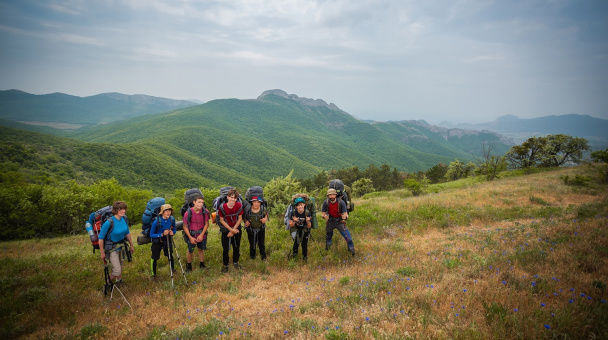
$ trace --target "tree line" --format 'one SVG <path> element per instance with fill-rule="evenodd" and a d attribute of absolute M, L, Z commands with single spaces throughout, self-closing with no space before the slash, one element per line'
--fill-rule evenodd
<path fill-rule="evenodd" d="M 532 137 L 520 145 L 514 146 L 505 155 L 495 155 L 491 145 L 485 145 L 483 153 L 476 163 L 456 160 L 447 165 L 440 163 L 423 172 L 406 173 L 384 164 L 378 167 L 371 163 L 365 170 L 355 166 L 347 168 L 322 171 L 311 178 L 301 179 L 293 177 L 293 171 L 285 177 L 274 178 L 263 186 L 266 198 L 273 214 L 281 214 L 289 203 L 293 194 L 299 192 L 306 192 L 317 199 L 317 205 L 324 199 L 329 180 L 338 178 L 344 182 L 351 197 L 359 197 L 375 191 L 386 191 L 405 187 L 417 195 L 425 184 L 455 180 L 473 175 L 484 176 L 488 181 L 497 178 L 500 172 L 507 169 L 553 167 L 571 163 L 581 163 L 584 152 L 589 151 L 588 143 L 585 139 L 561 135 L 550 135 L 543 137 Z M 84 224 L 90 213 L 117 200 L 122 200 L 128 203 L 128 216 L 131 224 L 139 224 L 147 201 L 157 195 L 151 191 L 124 187 L 114 178 L 81 184 L 74 180 L 61 182 L 53 181 L 42 181 L 30 182 L 14 169 L 6 169 L 0 175 L 0 240 L 22 239 L 84 233 Z M 186 187 L 165 195 L 168 202 L 178 209 L 182 204 Z M 208 207 L 219 193 L 219 189 L 206 188 L 204 183 L 198 183 L 205 196 L 206 203 Z M 591 153 L 591 160 L 600 163 L 608 163 L 608 149 Z M 599 164 L 598 168 L 604 180 L 608 181 L 608 164 Z M 238 188 L 243 195 L 247 188 Z"/>

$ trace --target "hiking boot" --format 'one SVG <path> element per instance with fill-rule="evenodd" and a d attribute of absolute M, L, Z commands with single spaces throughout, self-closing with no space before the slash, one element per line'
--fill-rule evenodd
<path fill-rule="evenodd" d="M 227 266 L 223 266 L 221 270 L 222 273 L 227 273 L 229 271 L 229 267 Z"/>
<path fill-rule="evenodd" d="M 239 264 L 239 263 L 235 263 L 233 264 L 234 268 L 240 270 L 244 268 Z"/>
<path fill-rule="evenodd" d="M 199 267 L 200 269 L 204 269 L 207 268 L 204 262 L 200 262 Z"/>
<path fill-rule="evenodd" d="M 187 263 L 186 272 L 192 272 L 192 265 L 191 263 Z"/>
<path fill-rule="evenodd" d="M 124 285 L 124 282 L 121 278 L 120 280 L 116 280 L 114 284 L 114 286 L 119 287 L 119 288 Z"/>
<path fill-rule="evenodd" d="M 349 252 L 353 255 L 351 256 L 355 256 L 355 251 L 354 246 L 353 248 L 349 248 Z"/>
<path fill-rule="evenodd" d="M 306 264 L 308 259 L 306 255 L 305 257 L 303 257 L 304 262 L 305 262 Z"/>
<path fill-rule="evenodd" d="M 152 278 L 153 281 L 158 281 L 158 279 L 157 275 L 153 275 Z"/>

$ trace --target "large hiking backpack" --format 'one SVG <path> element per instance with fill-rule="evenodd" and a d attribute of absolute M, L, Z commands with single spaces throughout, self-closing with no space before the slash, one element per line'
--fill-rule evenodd
<path fill-rule="evenodd" d="M 86 224 L 86 228 L 90 238 L 93 249 L 93 254 L 95 251 L 95 249 L 99 249 L 99 234 L 102 226 L 112 215 L 112 206 L 106 206 L 90 214 L 89 219 Z M 108 232 L 108 236 L 111 232 L 111 228 Z M 110 225 L 113 227 L 113 224 Z"/>
<path fill-rule="evenodd" d="M 185 191 L 184 196 L 184 203 L 181 208 L 180 211 L 181 216 L 183 217 L 188 209 L 192 207 L 193 207 L 193 203 L 194 197 L 199 196 L 205 197 L 204 196 L 201 190 L 197 188 L 193 188 Z M 203 206 L 205 209 L 207 208 L 205 202 Z"/>
<path fill-rule="evenodd" d="M 264 215 L 267 211 L 267 207 L 268 203 L 264 198 L 263 188 L 259 186 L 255 186 L 248 188 L 245 195 L 245 199 L 242 203 L 243 205 L 243 209 L 244 213 L 250 212 L 252 204 L 253 197 L 257 197 L 261 199 L 261 206 Z"/>
<path fill-rule="evenodd" d="M 215 223 L 222 228 L 222 224 L 221 226 L 220 221 L 219 211 L 224 203 L 227 203 L 227 195 L 230 190 L 235 188 L 229 186 L 225 186 L 227 187 L 222 187 L 220 190 L 220 195 L 214 199 L 213 204 L 213 209 L 214 209 L 216 213 L 215 218 Z M 237 202 L 239 202 L 243 205 L 243 201 L 241 196 L 240 193 L 238 198 L 237 196 Z"/>
<path fill-rule="evenodd" d="M 150 231 L 151 226 L 153 221 L 158 215 L 160 211 L 160 207 L 166 203 L 165 199 L 161 197 L 156 197 L 149 200 L 146 205 L 146 208 L 142 216 L 142 234 L 148 236 Z"/>
<path fill-rule="evenodd" d="M 284 221 L 286 228 L 286 230 L 290 230 L 289 224 L 289 220 L 291 219 L 292 212 L 296 209 L 295 204 L 295 200 L 300 197 L 304 199 L 306 203 L 305 204 L 305 213 L 306 211 L 310 212 L 311 218 L 311 229 L 318 229 L 318 223 L 316 213 L 316 209 L 314 197 L 310 197 L 306 194 L 302 193 L 299 193 L 292 196 L 291 203 L 287 207 L 284 217 Z"/>
<path fill-rule="evenodd" d="M 347 211 L 350 213 L 350 212 L 354 211 L 354 203 L 349 200 L 349 196 L 348 191 L 350 191 L 350 188 L 346 187 L 341 179 L 334 179 L 329 182 L 329 189 L 335 189 L 337 193 L 337 197 L 341 199 L 345 202 L 347 207 Z"/>

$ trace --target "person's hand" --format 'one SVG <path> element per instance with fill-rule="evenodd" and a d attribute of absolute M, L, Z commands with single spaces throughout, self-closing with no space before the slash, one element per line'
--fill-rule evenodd
<path fill-rule="evenodd" d="M 169 234 L 169 230 L 165 230 L 164 232 L 163 230 L 163 235 L 165 236 Z"/>
<path fill-rule="evenodd" d="M 131 254 L 134 254 L 134 248 L 132 243 L 130 246 L 130 250 Z"/>
<path fill-rule="evenodd" d="M 190 239 L 190 243 L 194 245 L 198 243 L 197 242 L 196 239 L 190 236 L 189 239 Z"/>
<path fill-rule="evenodd" d="M 328 220 L 329 216 L 328 214 L 324 214 L 322 215 L 323 219 Z"/>
<path fill-rule="evenodd" d="M 311 217 L 309 216 L 307 216 L 306 219 L 307 222 L 310 222 L 311 221 Z"/>
<path fill-rule="evenodd" d="M 267 217 L 263 217 L 265 218 L 260 219 L 260 221 L 263 225 L 264 224 L 267 222 Z"/>
<path fill-rule="evenodd" d="M 102 260 L 104 260 L 106 257 L 106 255 L 104 251 L 100 249 L 100 255 Z"/>
<path fill-rule="evenodd" d="M 239 233 L 240 231 L 236 228 L 233 229 L 233 234 L 235 235 Z"/>
<path fill-rule="evenodd" d="M 245 227 L 249 227 L 250 225 L 250 223 L 247 219 L 245 222 Z"/>
<path fill-rule="evenodd" d="M 227 235 L 227 237 L 232 237 L 234 235 L 232 231 L 230 231 Z"/>
<path fill-rule="evenodd" d="M 196 241 L 198 242 L 202 242 L 203 240 L 204 235 L 205 234 L 201 233 L 197 236 Z"/>
<path fill-rule="evenodd" d="M 171 229 L 169 232 L 170 237 L 171 236 L 175 235 L 174 234 L 174 233 Z"/>

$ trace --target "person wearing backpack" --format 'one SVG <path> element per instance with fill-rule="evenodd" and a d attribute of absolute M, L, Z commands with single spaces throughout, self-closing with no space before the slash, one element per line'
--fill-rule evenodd
<path fill-rule="evenodd" d="M 172 206 L 169 204 L 165 204 L 160 207 L 159 215 L 153 220 L 149 235 L 152 241 L 151 250 L 151 270 L 152 276 L 155 280 L 157 276 L 157 262 L 160 257 L 161 250 L 163 251 L 165 256 L 168 257 L 171 271 L 174 271 L 173 246 L 171 240 L 176 230 L 176 223 L 174 217 L 172 216 L 173 210 Z"/>
<path fill-rule="evenodd" d="M 110 275 L 110 282 L 116 279 L 115 284 L 119 285 L 123 283 L 122 276 L 122 272 L 123 260 L 121 255 L 122 251 L 129 251 L 133 255 L 134 249 L 126 216 L 127 204 L 122 201 L 115 201 L 112 206 L 112 215 L 102 226 L 99 235 L 99 246 L 101 259 L 104 260 L 108 254 L 112 267 L 112 271 Z M 130 246 L 129 250 L 125 249 L 127 241 Z"/>
<path fill-rule="evenodd" d="M 301 243 L 304 262 L 307 262 L 308 246 L 308 241 L 310 234 L 311 226 L 311 213 L 305 209 L 306 205 L 305 198 L 299 197 L 294 200 L 295 208 L 291 213 L 291 217 L 289 220 L 290 233 L 294 241 L 292 252 L 292 257 L 297 257 L 298 249 Z"/>
<path fill-rule="evenodd" d="M 223 266 L 222 271 L 223 273 L 228 272 L 230 246 L 233 245 L 233 265 L 235 269 L 242 269 L 238 262 L 240 255 L 241 225 L 243 214 L 242 204 L 237 201 L 239 194 L 237 190 L 233 188 L 227 192 L 227 202 L 220 205 L 218 213 L 219 216 L 221 236 L 221 241 L 223 249 Z"/>
<path fill-rule="evenodd" d="M 204 197 L 201 195 L 195 195 L 192 201 L 194 205 L 186 211 L 183 218 L 183 230 L 184 238 L 188 246 L 188 251 L 186 259 L 187 263 L 186 272 L 192 272 L 193 253 L 195 248 L 198 248 L 199 266 L 202 269 L 206 268 L 204 261 L 204 253 L 207 248 L 207 240 L 210 215 L 208 210 L 204 206 Z"/>
<path fill-rule="evenodd" d="M 268 211 L 262 207 L 262 198 L 255 196 L 251 198 L 251 205 L 248 210 L 244 212 L 244 220 L 250 246 L 250 258 L 253 260 L 256 256 L 256 246 L 258 246 L 260 250 L 260 254 L 262 261 L 266 261 L 265 242 L 265 224 L 268 219 Z"/>
<path fill-rule="evenodd" d="M 354 256 L 355 254 L 354 244 L 350 233 L 346 226 L 346 221 L 348 217 L 348 213 L 346 203 L 341 199 L 337 199 L 337 191 L 331 187 L 327 193 L 327 199 L 323 202 L 322 209 L 322 216 L 326 221 L 326 250 L 329 250 L 332 243 L 333 230 L 337 229 L 347 242 L 349 252 Z"/>

